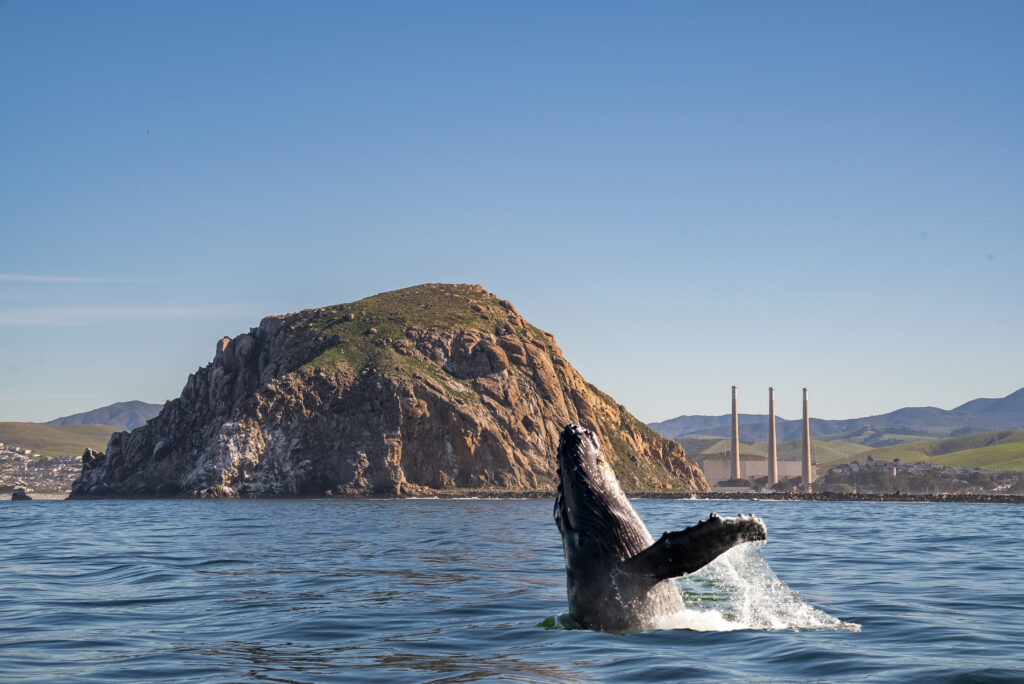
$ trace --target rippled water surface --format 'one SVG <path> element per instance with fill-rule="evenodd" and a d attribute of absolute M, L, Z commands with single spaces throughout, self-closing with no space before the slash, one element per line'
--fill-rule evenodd
<path fill-rule="evenodd" d="M 0 503 L 0 679 L 7 681 L 282 681 L 635 681 L 1024 681 L 1024 541 L 1020 532 L 1024 508 L 1006 505 L 700 501 L 635 501 L 654 535 L 691 524 L 710 514 L 758 513 L 768 523 L 768 544 L 739 546 L 681 584 L 688 610 L 666 619 L 663 630 L 620 636 L 568 629 L 561 541 L 551 517 L 551 500 L 293 500 L 285 501 L 152 501 Z"/>

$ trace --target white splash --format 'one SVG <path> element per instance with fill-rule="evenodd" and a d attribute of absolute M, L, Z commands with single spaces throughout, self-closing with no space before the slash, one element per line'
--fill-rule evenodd
<path fill-rule="evenodd" d="M 655 622 L 653 629 L 660 630 L 679 630 L 704 631 L 713 631 L 717 632 L 750 629 L 748 625 L 737 621 L 728 619 L 723 613 L 715 609 L 707 610 L 693 610 L 686 608 L 672 615 L 660 617 Z"/>
<path fill-rule="evenodd" d="M 677 581 L 687 607 L 681 612 L 659 619 L 656 624 L 656 629 L 685 629 L 697 631 L 765 630 L 792 630 L 796 631 L 837 630 L 860 631 L 860 625 L 844 622 L 805 602 L 780 579 L 774 574 L 759 552 L 763 543 L 755 542 L 742 544 L 731 549 L 704 568 Z"/>

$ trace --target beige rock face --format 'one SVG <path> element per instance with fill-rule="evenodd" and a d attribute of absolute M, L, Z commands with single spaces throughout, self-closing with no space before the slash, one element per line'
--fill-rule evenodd
<path fill-rule="evenodd" d="M 92 454 L 71 496 L 204 496 L 425 495 L 440 493 L 489 493 L 554 492 L 558 436 L 566 423 L 579 423 L 596 432 L 625 489 L 631 492 L 706 492 L 706 481 L 676 443 L 663 439 L 582 378 L 563 357 L 552 336 L 528 324 L 511 305 L 474 285 L 425 285 L 380 295 L 349 304 L 264 319 L 259 326 L 220 347 L 213 362 L 190 376 L 180 397 L 142 428 L 112 435 L 105 458 Z"/>

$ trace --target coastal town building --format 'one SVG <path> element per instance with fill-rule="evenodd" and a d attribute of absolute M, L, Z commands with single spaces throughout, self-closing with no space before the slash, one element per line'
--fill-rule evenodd
<path fill-rule="evenodd" d="M 14 489 L 23 488 L 29 493 L 65 494 L 70 491 L 71 484 L 81 471 L 81 458 L 68 456 L 51 458 L 42 457 L 31 449 L 8 444 L 0 445 L 0 494 L 9 495 Z"/>

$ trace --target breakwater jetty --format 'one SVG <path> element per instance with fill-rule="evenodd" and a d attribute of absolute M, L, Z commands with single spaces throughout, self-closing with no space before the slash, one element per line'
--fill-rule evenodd
<path fill-rule="evenodd" d="M 821 492 L 814 493 L 800 492 L 768 492 L 764 493 L 742 492 L 711 492 L 688 495 L 655 492 L 647 494 L 634 494 L 633 498 L 684 499 L 726 499 L 749 500 L 788 501 L 915 502 L 1001 503 L 1024 504 L 1024 495 L 962 493 L 908 494 L 899 492 L 887 493 L 843 493 Z"/>

